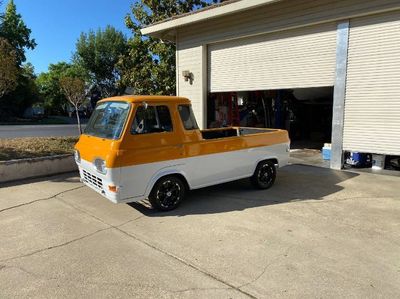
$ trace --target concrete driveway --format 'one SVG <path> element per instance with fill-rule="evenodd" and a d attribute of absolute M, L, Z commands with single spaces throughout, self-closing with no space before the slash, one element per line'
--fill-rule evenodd
<path fill-rule="evenodd" d="M 13 186 L 6 186 L 0 189 L 0 298 L 55 298 L 59 297 L 114 298 L 277 298 L 281 297 L 330 298 L 346 297 L 371 298 L 383 297 L 390 298 L 400 297 L 400 177 L 367 174 L 357 174 L 305 166 L 293 165 L 280 170 L 275 187 L 266 191 L 254 191 L 245 180 L 193 192 L 178 210 L 160 214 L 147 207 L 146 203 L 114 205 L 91 190 L 82 186 L 76 176 L 64 175 Z"/>

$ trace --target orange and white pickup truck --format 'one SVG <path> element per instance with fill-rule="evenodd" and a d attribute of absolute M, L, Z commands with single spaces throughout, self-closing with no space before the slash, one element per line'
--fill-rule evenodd
<path fill-rule="evenodd" d="M 199 130 L 189 100 L 181 97 L 161 96 L 120 96 L 99 101 L 88 123 L 75 148 L 75 159 L 79 169 L 82 182 L 115 203 L 130 202 L 148 199 L 154 208 L 161 210 L 170 210 L 176 208 L 184 198 L 188 190 L 196 189 L 249 177 L 256 188 L 267 189 L 273 185 L 276 175 L 276 167 L 281 167 L 287 164 L 290 144 L 287 131 L 275 129 L 233 127 L 204 130 Z"/>

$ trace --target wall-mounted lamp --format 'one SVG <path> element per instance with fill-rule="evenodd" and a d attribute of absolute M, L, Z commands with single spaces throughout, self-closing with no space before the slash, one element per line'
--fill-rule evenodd
<path fill-rule="evenodd" d="M 185 81 L 187 81 L 191 80 L 192 76 L 192 74 L 189 70 L 186 70 L 182 71 L 182 76 L 183 76 Z"/>
<path fill-rule="evenodd" d="M 182 75 L 184 79 L 187 83 L 188 80 L 191 86 L 192 85 L 194 80 L 194 74 L 188 70 L 184 70 L 183 72 L 182 70 Z"/>

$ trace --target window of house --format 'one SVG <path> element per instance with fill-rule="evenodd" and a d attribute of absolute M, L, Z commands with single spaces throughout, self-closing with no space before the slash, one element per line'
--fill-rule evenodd
<path fill-rule="evenodd" d="M 147 106 L 147 108 L 144 106 L 139 106 L 136 111 L 136 114 L 133 123 L 131 131 L 132 134 L 147 134 L 152 133 L 171 132 L 173 128 L 170 114 L 168 106 Z"/>
<path fill-rule="evenodd" d="M 180 105 L 179 107 L 178 105 L 178 110 L 185 129 L 188 130 L 193 130 L 198 129 L 198 127 L 194 114 L 190 105 Z"/>

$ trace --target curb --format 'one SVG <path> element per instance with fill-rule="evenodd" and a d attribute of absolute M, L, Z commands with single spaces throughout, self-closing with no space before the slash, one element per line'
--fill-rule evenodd
<path fill-rule="evenodd" d="M 64 173 L 68 172 L 77 171 L 78 169 L 73 156 L 74 155 L 68 154 L 64 155 L 50 156 L 45 157 L 22 159 L 18 160 L 0 161 L 0 183 L 3 183 L 20 180 L 40 177 Z"/>

